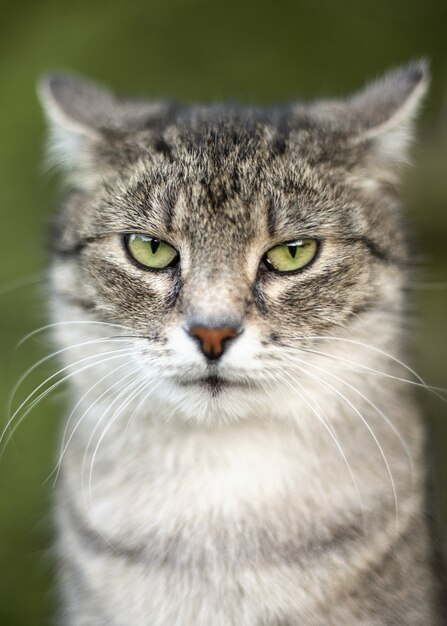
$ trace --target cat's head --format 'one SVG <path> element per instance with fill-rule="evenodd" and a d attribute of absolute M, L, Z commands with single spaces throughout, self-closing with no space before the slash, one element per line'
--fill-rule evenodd
<path fill-rule="evenodd" d="M 396 189 L 412 136 L 412 122 L 426 88 L 427 72 L 424 63 L 415 63 L 391 73 L 348 99 L 262 108 L 226 104 L 184 106 L 168 103 L 117 99 L 107 91 L 73 77 L 49 76 L 41 82 L 40 92 L 51 126 L 49 158 L 65 170 L 69 188 L 52 230 L 54 314 L 62 347 L 108 336 L 126 335 L 123 375 L 133 370 L 146 391 L 163 400 L 167 417 L 175 415 L 189 419 L 227 419 L 292 412 L 307 400 L 305 390 L 317 384 L 323 362 L 339 368 L 341 360 L 360 351 L 364 363 L 373 365 L 378 354 L 398 339 L 407 254 Z M 104 377 L 122 362 L 102 363 Z"/>

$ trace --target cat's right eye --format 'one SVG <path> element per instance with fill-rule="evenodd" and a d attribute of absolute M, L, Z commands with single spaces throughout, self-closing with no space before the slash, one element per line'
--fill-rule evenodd
<path fill-rule="evenodd" d="M 175 266 L 179 258 L 179 253 L 169 244 L 161 240 L 145 235 L 136 233 L 126 234 L 124 241 L 128 254 L 140 265 L 146 268 L 159 270 Z"/>
<path fill-rule="evenodd" d="M 263 260 L 266 266 L 275 270 L 281 273 L 289 273 L 299 271 L 309 265 L 315 259 L 320 245 L 316 239 L 305 238 L 278 245 L 270 249 L 265 255 Z"/>

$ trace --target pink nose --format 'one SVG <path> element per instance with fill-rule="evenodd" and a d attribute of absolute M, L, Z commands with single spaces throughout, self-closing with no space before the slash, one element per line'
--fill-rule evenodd
<path fill-rule="evenodd" d="M 219 358 L 224 352 L 226 342 L 232 339 L 238 335 L 238 331 L 230 327 L 214 328 L 210 328 L 203 326 L 194 326 L 189 330 L 189 334 L 199 340 L 202 351 L 206 357 L 213 360 Z"/>

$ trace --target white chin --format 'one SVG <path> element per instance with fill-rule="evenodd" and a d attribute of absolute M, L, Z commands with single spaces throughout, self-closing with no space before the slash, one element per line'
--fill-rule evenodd
<path fill-rule="evenodd" d="M 183 421 L 190 421 L 200 424 L 213 424 L 224 423 L 263 417 L 268 411 L 266 404 L 272 401 L 272 396 L 262 389 L 254 387 L 225 384 L 221 385 L 212 385 L 200 383 L 179 384 L 175 381 L 165 380 L 160 387 L 160 395 L 163 399 L 164 407 L 164 413 L 168 419 L 179 419 Z"/>

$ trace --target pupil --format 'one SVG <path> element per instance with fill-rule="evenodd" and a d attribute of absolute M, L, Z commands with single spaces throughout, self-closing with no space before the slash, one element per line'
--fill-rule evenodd
<path fill-rule="evenodd" d="M 290 256 L 294 259 L 296 256 L 298 246 L 290 246 L 288 247 Z"/>
<path fill-rule="evenodd" d="M 154 255 L 157 251 L 160 245 L 160 241 L 155 239 L 152 239 L 150 242 L 151 250 Z"/>

